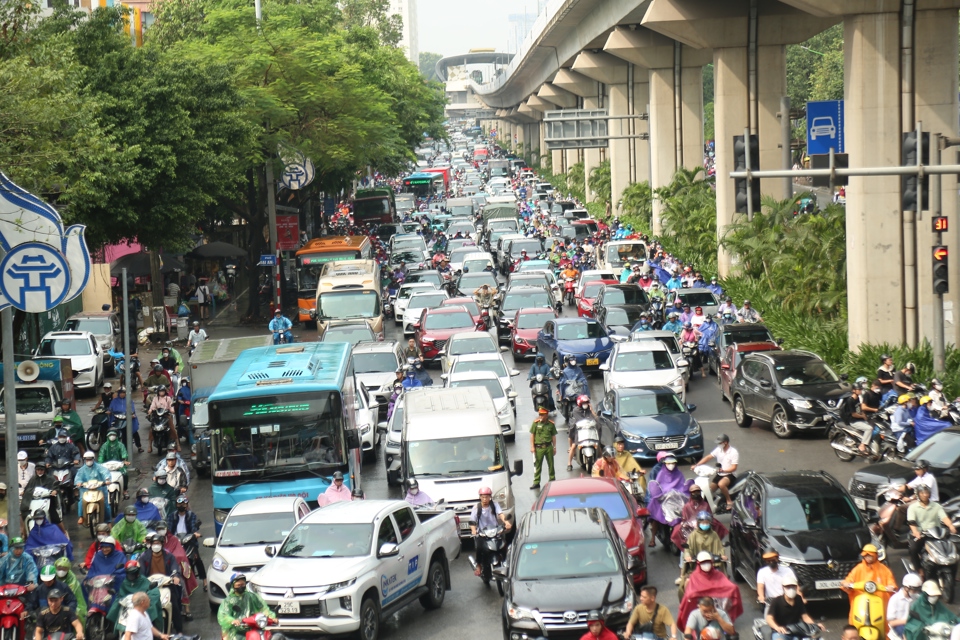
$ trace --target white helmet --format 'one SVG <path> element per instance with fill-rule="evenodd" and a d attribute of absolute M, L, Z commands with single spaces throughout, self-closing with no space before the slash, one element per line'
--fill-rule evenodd
<path fill-rule="evenodd" d="M 901 586 L 915 589 L 919 589 L 922 584 L 922 580 L 918 574 L 913 573 L 909 573 L 904 576 Z"/>

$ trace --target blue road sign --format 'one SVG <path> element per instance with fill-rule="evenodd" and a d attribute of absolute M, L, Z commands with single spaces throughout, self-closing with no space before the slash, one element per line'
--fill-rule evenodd
<path fill-rule="evenodd" d="M 273 267 L 277 266 L 277 260 L 276 255 L 268 254 L 262 254 L 260 259 L 259 266 L 265 266 Z"/>
<path fill-rule="evenodd" d="M 844 153 L 844 101 L 824 101 L 808 102 L 806 111 L 807 125 L 807 155 L 828 154 L 831 148 L 837 153 Z"/>

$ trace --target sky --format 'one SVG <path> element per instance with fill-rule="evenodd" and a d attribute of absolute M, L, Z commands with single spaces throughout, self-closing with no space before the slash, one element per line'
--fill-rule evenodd
<path fill-rule="evenodd" d="M 448 0 L 416 0 L 419 24 L 419 50 L 439 53 L 445 56 L 465 53 L 474 48 L 492 48 L 498 51 L 516 51 L 515 23 L 510 22 L 508 17 L 512 15 L 520 16 L 522 29 L 522 17 L 526 8 L 528 30 L 536 19 L 539 5 L 546 5 L 544 0 Z M 525 33 L 521 33 L 521 42 Z"/>

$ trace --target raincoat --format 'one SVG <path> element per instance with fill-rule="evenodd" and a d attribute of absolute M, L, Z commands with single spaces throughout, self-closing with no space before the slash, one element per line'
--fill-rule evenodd
<path fill-rule="evenodd" d="M 914 433 L 916 441 L 916 445 L 918 446 L 938 432 L 953 425 L 951 421 L 937 419 L 932 416 L 926 406 L 920 406 L 917 411 L 914 420 Z"/>
<path fill-rule="evenodd" d="M 58 580 L 62 581 L 71 591 L 76 599 L 76 614 L 83 625 L 85 623 L 87 612 L 87 604 L 83 594 L 81 583 L 71 569 L 72 569 L 70 560 L 66 558 L 60 558 L 55 563 L 55 567 L 58 572 L 66 570 L 66 575 L 61 578 L 58 573 Z"/>
<path fill-rule="evenodd" d="M 155 627 L 159 629 L 163 629 L 162 611 L 160 605 L 160 597 L 159 590 L 153 587 L 149 580 L 141 574 L 137 579 L 132 581 L 125 577 L 120 584 L 119 589 L 114 598 L 106 618 L 112 625 L 117 625 L 121 609 L 120 601 L 127 596 L 140 591 L 146 592 L 150 598 L 150 605 L 146 612 Z M 123 635 L 118 628 L 118 635 Z"/>
<path fill-rule="evenodd" d="M 649 483 L 649 498 L 647 506 L 650 516 L 660 523 L 671 525 L 675 524 L 675 521 L 667 522 L 661 504 L 661 500 L 668 492 L 675 491 L 682 493 L 685 499 L 689 497 L 685 484 L 683 472 L 677 467 L 672 472 L 664 466 L 658 471 L 655 481 Z"/>
<path fill-rule="evenodd" d="M 126 555 L 120 550 L 115 549 L 108 555 L 104 554 L 102 550 L 97 552 L 94 556 L 87 574 L 89 576 L 114 575 L 114 589 L 118 588 L 120 583 L 125 577 L 125 571 L 124 566 L 127 560 Z"/>
<path fill-rule="evenodd" d="M 957 618 L 943 603 L 941 599 L 934 605 L 929 604 L 926 594 L 922 594 L 913 601 L 910 607 L 907 622 L 905 626 L 904 633 L 906 640 L 925 640 L 924 627 L 939 622 L 956 623 Z"/>
<path fill-rule="evenodd" d="M 241 640 L 245 639 L 246 629 L 232 625 L 234 620 L 240 620 L 256 613 L 263 613 L 269 617 L 274 615 L 260 596 L 248 590 L 241 595 L 237 595 L 232 588 L 226 597 L 222 602 L 217 613 L 217 620 L 227 640 Z"/>
<path fill-rule="evenodd" d="M 885 591 L 882 587 L 892 587 L 896 589 L 897 583 L 891 571 L 888 567 L 877 560 L 871 564 L 862 561 L 856 566 L 851 571 L 842 581 L 842 583 L 856 583 L 873 581 L 880 589 L 875 593 L 883 599 L 883 610 L 886 611 L 888 600 L 892 594 Z M 848 618 L 850 624 L 855 624 L 854 617 L 853 600 L 861 591 L 841 588 L 848 593 L 850 604 L 850 612 Z"/>
<path fill-rule="evenodd" d="M 677 625 L 679 629 L 685 629 L 688 617 L 693 610 L 697 608 L 697 602 L 702 597 L 711 597 L 715 599 L 717 608 L 722 609 L 727 613 L 732 623 L 743 613 L 741 597 L 739 589 L 723 572 L 716 569 L 706 572 L 702 571 L 698 566 L 690 575 L 681 601 L 677 618 Z"/>
<path fill-rule="evenodd" d="M 66 556 L 73 561 L 73 548 L 71 542 L 57 525 L 53 524 L 47 519 L 42 526 L 35 526 L 30 532 L 27 537 L 25 545 L 25 549 L 28 553 L 39 547 L 48 545 L 65 544 Z"/>

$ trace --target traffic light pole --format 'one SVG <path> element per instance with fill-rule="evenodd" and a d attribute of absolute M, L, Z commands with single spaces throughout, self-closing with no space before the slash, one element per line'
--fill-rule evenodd
<path fill-rule="evenodd" d="M 746 184 L 746 188 L 747 200 L 746 204 L 747 216 L 748 221 L 752 221 L 753 215 L 753 195 L 752 180 L 747 179 Z M 749 127 L 745 127 L 744 132 L 744 138 L 746 151 L 745 158 L 747 173 L 749 174 L 753 167 L 752 166 L 750 148 L 749 143 L 751 139 Z"/>
<path fill-rule="evenodd" d="M 933 366 L 935 374 L 945 372 L 945 336 L 943 302 L 943 293 L 937 292 L 933 312 L 933 318 L 934 324 L 932 340 L 933 358 Z M 941 178 L 940 174 L 933 174 L 930 180 L 930 208 L 931 216 L 935 218 L 941 215 Z M 939 165 L 941 157 L 940 134 L 932 134 L 930 163 L 933 167 Z M 936 244 L 941 246 L 943 242 L 942 232 L 938 230 Z M 920 194 L 922 198 L 922 189 L 919 189 Z"/>

